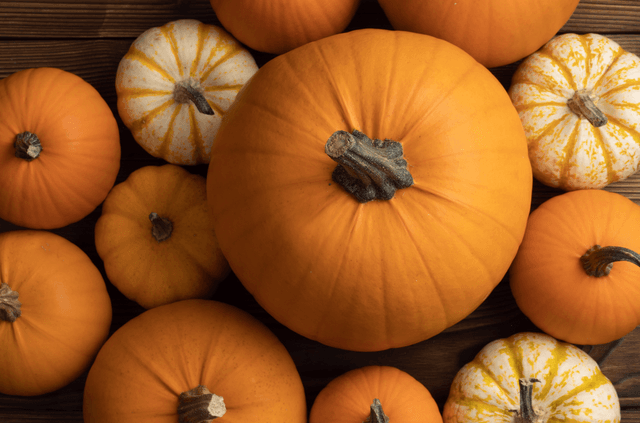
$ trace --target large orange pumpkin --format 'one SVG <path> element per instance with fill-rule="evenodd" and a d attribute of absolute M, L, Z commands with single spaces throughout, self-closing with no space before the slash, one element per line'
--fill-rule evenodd
<path fill-rule="evenodd" d="M 293 361 L 284 346 L 264 325 L 247 313 L 227 304 L 205 300 L 184 300 L 149 310 L 129 321 L 115 332 L 100 351 L 87 377 L 84 393 L 83 411 L 85 423 L 145 423 L 207 422 L 220 416 L 223 422 L 306 423 L 306 401 L 301 380 Z"/>
<path fill-rule="evenodd" d="M 294 331 L 331 346 L 355 350 L 380 350 L 420 342 L 461 320 L 477 307 L 502 279 L 520 244 L 530 208 L 532 179 L 523 128 L 504 88 L 487 69 L 452 44 L 422 34 L 366 29 L 325 38 L 275 58 L 260 69 L 239 94 L 216 138 L 206 183 L 218 241 L 235 274 L 268 312 Z M 336 164 L 328 154 L 343 162 L 377 162 L 362 168 L 371 173 L 362 180 L 381 182 L 379 187 L 348 182 L 350 173 L 363 175 Z M 345 179 L 348 189 L 361 187 L 363 202 L 372 194 L 382 199 L 361 203 L 331 177 L 336 168 L 336 179 Z"/>
<path fill-rule="evenodd" d="M 102 275 L 87 255 L 78 247 L 61 236 L 45 231 L 19 230 L 0 234 L 0 375 L 0 393 L 12 395 L 39 395 L 54 391 L 70 383 L 87 370 L 109 334 L 112 314 L 111 304 Z"/>
<path fill-rule="evenodd" d="M 552 38 L 563 25 L 568 21 L 580 0 L 396 0 L 378 0 L 386 15 L 395 29 L 417 32 L 432 35 L 450 42 L 462 48 L 487 67 L 501 66 L 517 61 L 534 52 Z"/>
<path fill-rule="evenodd" d="M 71 73 L 56 68 L 38 68 L 20 71 L 0 81 L 0 218 L 21 226 L 36 229 L 49 229 L 61 227 L 80 220 L 91 212 L 102 202 L 113 185 L 120 167 L 120 147 L 118 126 L 111 110 L 96 89 L 79 77 Z"/>

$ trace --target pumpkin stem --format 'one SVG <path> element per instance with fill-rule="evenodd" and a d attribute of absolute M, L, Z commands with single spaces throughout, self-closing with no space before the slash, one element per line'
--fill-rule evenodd
<path fill-rule="evenodd" d="M 640 255 L 633 251 L 627 248 L 614 246 L 602 247 L 598 244 L 588 249 L 584 255 L 580 257 L 580 261 L 585 272 L 590 276 L 598 277 L 607 276 L 611 270 L 615 261 L 628 261 L 640 267 Z"/>
<path fill-rule="evenodd" d="M 200 385 L 195 388 L 183 393 L 179 394 L 178 417 L 179 423 L 210 423 L 215 419 L 223 416 L 226 412 L 226 407 L 222 397 L 214 394 L 209 391 L 205 385 Z"/>
<path fill-rule="evenodd" d="M 380 400 L 376 398 L 370 407 L 370 414 L 366 420 L 362 423 L 389 423 L 389 418 L 384 412 L 382 408 Z"/>
<path fill-rule="evenodd" d="M 567 104 L 570 110 L 580 117 L 586 118 L 593 126 L 598 127 L 606 125 L 608 121 L 607 116 L 595 105 L 594 98 L 588 90 L 582 89 L 584 90 L 577 90 L 572 98 L 567 101 Z"/>
<path fill-rule="evenodd" d="M 187 83 L 176 83 L 174 89 L 174 99 L 179 103 L 183 104 L 191 102 L 195 105 L 199 112 L 208 115 L 214 115 L 214 111 L 200 91 Z"/>
<path fill-rule="evenodd" d="M 39 157 L 42 150 L 42 147 L 39 138 L 34 134 L 30 132 L 26 131 L 17 135 L 14 142 L 15 152 L 15 156 L 19 158 L 23 159 L 29 162 Z"/>
<path fill-rule="evenodd" d="M 397 190 L 413 185 L 413 178 L 407 168 L 407 163 L 404 159 L 402 145 L 398 142 L 391 140 L 372 140 L 361 132 L 354 130 L 352 134 L 345 131 L 337 131 L 330 136 L 325 146 L 325 153 L 339 164 L 332 173 L 332 179 L 355 197 L 359 202 L 364 203 L 375 199 L 388 200 L 393 198 Z"/>
<path fill-rule="evenodd" d="M 533 383 L 541 381 L 535 378 L 534 378 L 519 378 L 520 394 L 520 410 L 511 410 L 515 412 L 515 418 L 514 423 L 537 423 L 541 421 L 541 416 L 534 410 L 532 397 L 533 389 Z"/>
<path fill-rule="evenodd" d="M 160 242 L 170 238 L 173 228 L 172 222 L 168 219 L 161 217 L 156 213 L 150 213 L 149 218 L 152 223 L 152 234 L 157 241 Z"/>
<path fill-rule="evenodd" d="M 2 282 L 0 285 L 0 321 L 3 321 L 11 323 L 16 321 L 21 315 L 21 302 L 18 300 L 19 294 L 11 289 L 8 284 Z"/>

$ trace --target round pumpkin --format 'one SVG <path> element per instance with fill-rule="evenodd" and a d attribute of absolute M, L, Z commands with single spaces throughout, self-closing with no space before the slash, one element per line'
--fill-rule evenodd
<path fill-rule="evenodd" d="M 224 303 L 204 300 L 184 300 L 145 311 L 125 324 L 115 332 L 100 351 L 87 377 L 83 400 L 83 414 L 85 423 L 154 423 L 203 422 L 218 417 L 228 422 L 306 423 L 306 400 L 300 376 L 287 350 L 265 326 L 246 312 Z"/>
<path fill-rule="evenodd" d="M 578 344 L 603 344 L 621 338 L 640 324 L 640 255 L 640 228 L 634 224 L 640 220 L 640 207 L 622 195 L 602 190 L 580 190 L 562 194 L 547 200 L 531 214 L 522 244 L 509 273 L 510 286 L 519 307 L 538 328 L 559 339 Z"/>
<path fill-rule="evenodd" d="M 102 214 L 96 223 L 95 232 L 96 249 L 103 262 L 108 279 L 128 298 L 147 308 L 190 298 L 208 298 L 212 296 L 218 285 L 230 272 L 230 268 L 219 247 L 208 210 L 205 177 L 191 173 L 177 165 L 168 164 L 161 166 L 147 166 L 136 170 L 123 182 L 115 186 L 109 194 L 102 207 Z"/>
<path fill-rule="evenodd" d="M 88 369 L 108 335 L 112 316 L 111 304 L 102 275 L 87 255 L 78 247 L 63 237 L 47 231 L 19 230 L 0 233 L 0 337 L 1 352 L 0 357 L 0 392 L 4 394 L 28 396 L 45 394 L 56 390 L 72 382 Z"/>
<path fill-rule="evenodd" d="M 349 371 L 332 380 L 327 386 L 322 389 L 316 398 L 310 411 L 309 423 L 361 423 L 366 421 L 370 423 L 403 422 L 408 423 L 442 423 L 442 418 L 437 404 L 426 387 L 411 375 L 397 368 L 388 366 L 368 366 Z"/>
<path fill-rule="evenodd" d="M 520 244 L 530 209 L 532 181 L 523 128 L 504 88 L 487 69 L 447 42 L 421 34 L 367 29 L 332 36 L 278 56 L 262 67 L 240 93 L 218 132 L 207 177 L 208 198 L 219 243 L 235 274 L 257 301 L 277 320 L 302 335 L 334 347 L 355 350 L 381 350 L 420 342 L 461 320 L 480 305 L 505 274 Z"/>
<path fill-rule="evenodd" d="M 515 62 L 533 53 L 553 37 L 570 18 L 580 0 L 428 0 L 377 0 L 395 29 L 416 32 L 431 35 L 448 41 L 463 49 L 486 67 L 496 67 Z"/>
<path fill-rule="evenodd" d="M 595 360 L 582 350 L 571 344 L 560 342 L 545 334 L 525 332 L 491 342 L 482 348 L 473 360 L 462 367 L 453 380 L 449 396 L 444 406 L 443 415 L 444 423 L 477 423 L 481 422 L 504 423 L 580 422 L 599 423 L 619 423 L 621 418 L 619 400 L 614 386 L 602 372 Z"/>
<path fill-rule="evenodd" d="M 209 163 L 212 143 L 221 120 L 238 91 L 258 68 L 250 53 L 222 28 L 190 19 L 175 21 L 147 30 L 136 39 L 120 62 L 116 75 L 116 87 L 118 112 L 124 123 L 131 131 L 134 138 L 149 154 L 165 159 L 169 163 L 184 165 Z"/>
<path fill-rule="evenodd" d="M 597 34 L 565 34 L 555 38 L 520 64 L 513 77 L 509 94 L 520 115 L 527 137 L 534 176 L 541 182 L 549 186 L 567 190 L 602 188 L 610 183 L 624 179 L 637 171 L 640 166 L 640 100 L 637 93 L 640 88 L 640 58 L 624 50 L 612 40 Z"/>
<path fill-rule="evenodd" d="M 114 183 L 120 166 L 120 147 L 118 126 L 111 110 L 95 88 L 78 76 L 60 69 L 50 68 L 38 68 L 19 71 L 0 81 L 0 196 L 0 218 L 20 226 L 35 229 L 50 229 L 62 227 L 80 220 L 93 211 L 104 199 Z"/>
<path fill-rule="evenodd" d="M 280 54 L 305 44 L 343 31 L 351 21 L 357 10 L 360 0 L 210 0 L 211 5 L 222 25 L 240 41 L 252 49 L 267 53 Z"/>

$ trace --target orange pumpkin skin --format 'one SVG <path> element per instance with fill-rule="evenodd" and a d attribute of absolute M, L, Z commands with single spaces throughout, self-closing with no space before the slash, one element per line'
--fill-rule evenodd
<path fill-rule="evenodd" d="M 0 343 L 2 350 L 0 357 L 0 392 L 4 394 L 29 396 L 43 394 L 54 391 L 70 383 L 87 370 L 109 333 L 112 315 L 111 302 L 103 279 L 98 269 L 81 249 L 61 236 L 45 231 L 19 230 L 0 234 L 0 284 L 6 284 L 3 289 L 3 300 L 8 299 L 7 288 L 18 293 L 21 313 L 13 322 L 5 321 L 0 315 Z M 0 309 L 8 304 L 0 301 Z"/>
<path fill-rule="evenodd" d="M 62 227 L 82 219 L 96 208 L 104 199 L 114 183 L 120 166 L 120 147 L 118 126 L 111 110 L 98 92 L 89 84 L 74 74 L 56 68 L 39 68 L 20 71 L 0 81 L 0 146 L 3 152 L 0 156 L 0 218 L 21 226 L 36 229 L 49 229 Z M 15 156 L 15 144 L 17 135 L 26 132 L 34 133 L 40 141 L 42 150 L 37 158 L 30 161 Z"/>
<path fill-rule="evenodd" d="M 360 0 L 209 0 L 217 17 L 225 28 L 242 43 L 255 50 L 269 53 L 280 54 L 305 44 L 343 31 L 347 26 L 355 14 L 360 2 Z"/>
<path fill-rule="evenodd" d="M 568 21 L 580 0 L 486 0 L 482 1 L 466 0 L 378 0 L 392 26 L 396 29 L 428 34 L 448 41 L 462 48 L 487 67 L 495 67 L 512 63 L 533 53 L 553 37 L 562 26 Z"/>
<path fill-rule="evenodd" d="M 388 366 L 369 366 L 349 371 L 334 379 L 318 394 L 310 411 L 309 423 L 321 423 L 325 422 L 340 423 L 361 423 L 367 420 L 370 414 L 370 408 L 375 398 L 379 400 L 384 414 L 389 417 L 389 422 L 398 421 L 409 423 L 442 423 L 442 417 L 435 401 L 426 387 L 409 374 L 397 368 Z"/>
<path fill-rule="evenodd" d="M 285 347 L 264 325 L 247 313 L 227 304 L 205 300 L 186 300 L 151 309 L 132 319 L 114 333 L 101 350 L 87 377 L 84 394 L 83 414 L 85 423 L 176 423 L 178 418 L 179 394 L 204 384 L 212 393 L 223 397 L 227 412 L 220 421 L 239 422 L 261 421 L 267 423 L 306 423 L 306 401 L 302 384 L 296 368 Z"/>
<path fill-rule="evenodd" d="M 480 304 L 505 275 L 521 241 L 530 207 L 532 178 L 522 125 L 505 91 L 489 71 L 459 49 L 433 37 L 413 33 L 366 29 L 325 38 L 277 57 L 261 68 L 237 97 L 216 138 L 207 180 L 208 197 L 220 246 L 237 277 L 267 311 L 287 327 L 307 337 L 337 348 L 368 351 L 399 347 L 422 341 L 463 319 Z M 398 191 L 392 201 L 371 201 L 362 205 L 331 178 L 336 165 L 325 153 L 325 144 L 334 131 L 357 129 L 374 138 L 400 141 L 415 185 Z M 403 60 L 386 60 L 391 53 Z"/>
<path fill-rule="evenodd" d="M 572 343 L 586 345 L 607 343 L 620 338 L 640 324 L 640 268 L 631 263 L 623 261 L 614 263 L 609 275 L 599 277 L 589 276 L 581 265 L 580 258 L 594 245 L 625 247 L 636 252 L 640 251 L 640 230 L 633 222 L 640 222 L 640 206 L 620 194 L 599 190 L 579 190 L 562 194 L 547 200 L 531 214 L 523 242 L 511 268 L 509 274 L 511 289 L 518 305 L 534 324 L 553 337 Z"/>

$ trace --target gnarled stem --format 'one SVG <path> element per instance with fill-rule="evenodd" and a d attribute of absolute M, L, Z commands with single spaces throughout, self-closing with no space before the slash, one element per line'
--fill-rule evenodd
<path fill-rule="evenodd" d="M 14 142 L 15 152 L 15 156 L 19 158 L 23 159 L 29 162 L 38 158 L 42 150 L 41 142 L 38 137 L 34 134 L 30 132 L 26 131 L 17 135 Z"/>
<path fill-rule="evenodd" d="M 533 378 L 519 378 L 520 394 L 520 410 L 512 410 L 515 414 L 514 423 L 542 423 L 544 420 L 544 416 L 540 414 L 534 409 L 532 396 L 533 390 L 533 383 L 540 382 L 540 380 Z"/>
<path fill-rule="evenodd" d="M 173 224 L 169 219 L 161 217 L 156 213 L 152 213 L 148 216 L 152 224 L 152 234 L 157 241 L 160 242 L 170 238 L 173 228 Z"/>
<path fill-rule="evenodd" d="M 568 107 L 578 116 L 586 118 L 593 126 L 598 127 L 606 125 L 608 121 L 607 117 L 597 106 L 594 101 L 594 98 L 588 90 L 577 90 L 573 97 L 567 101 Z"/>
<path fill-rule="evenodd" d="M 0 320 L 11 323 L 16 321 L 21 314 L 21 303 L 18 299 L 19 296 L 18 292 L 12 290 L 9 285 L 4 282 L 0 284 Z"/>
<path fill-rule="evenodd" d="M 607 276 L 613 268 L 613 263 L 619 261 L 625 261 L 630 262 L 640 267 L 640 255 L 629 249 L 622 247 L 611 246 L 603 247 L 599 245 L 595 245 L 588 250 L 584 255 L 580 257 L 580 261 L 585 272 L 590 276 L 598 277 Z"/>
<path fill-rule="evenodd" d="M 223 416 L 226 412 L 226 407 L 223 398 L 210 392 L 205 385 L 200 385 L 195 388 L 179 394 L 178 417 L 179 423 L 210 423 L 215 419 Z"/>
<path fill-rule="evenodd" d="M 367 418 L 363 423 L 389 423 L 389 418 L 384 412 L 382 408 L 380 400 L 376 398 L 370 407 L 370 414 Z"/>
<path fill-rule="evenodd" d="M 195 105 L 199 112 L 208 115 L 214 115 L 214 111 L 200 91 L 196 89 L 188 83 L 176 83 L 174 89 L 174 98 L 177 102 L 182 104 L 191 102 Z"/>
<path fill-rule="evenodd" d="M 397 190 L 413 185 L 413 178 L 407 168 L 407 163 L 404 159 L 402 145 L 398 142 L 390 140 L 372 140 L 360 131 L 354 130 L 352 134 L 345 131 L 337 131 L 331 135 L 325 146 L 325 153 L 339 164 L 332 173 L 332 178 L 356 198 L 359 202 L 364 203 L 375 199 L 388 200 L 393 198 Z"/>

